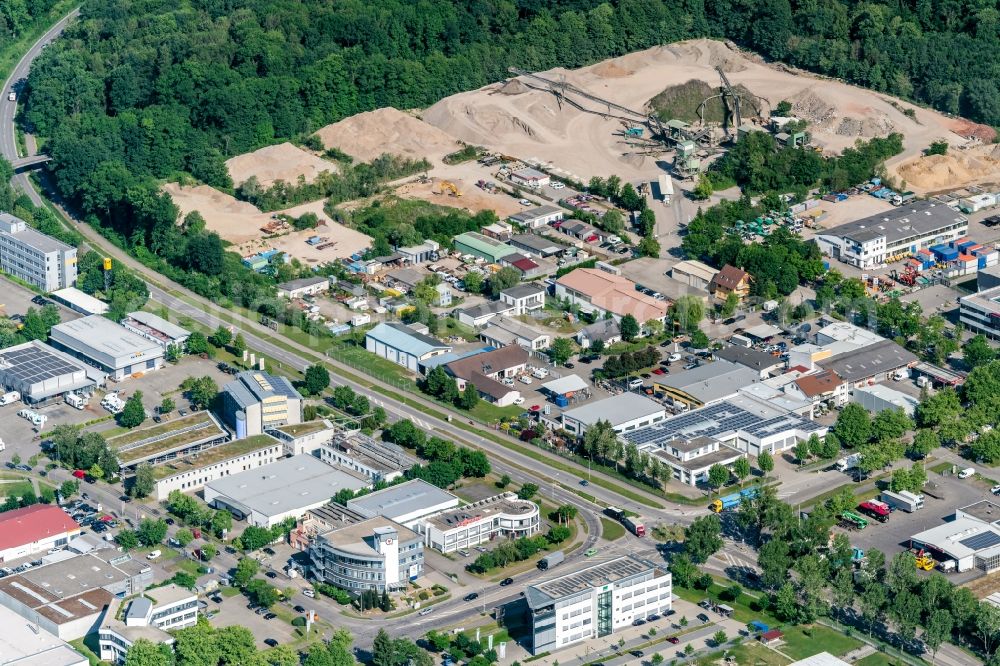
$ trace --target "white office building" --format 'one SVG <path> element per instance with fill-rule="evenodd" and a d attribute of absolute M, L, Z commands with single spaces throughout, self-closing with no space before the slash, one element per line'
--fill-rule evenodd
<path fill-rule="evenodd" d="M 235 429 L 237 439 L 261 434 L 268 430 L 281 426 L 299 424 L 303 419 L 303 399 L 287 378 L 268 374 L 262 371 L 245 371 L 239 373 L 233 381 L 224 385 L 222 391 L 223 417 L 226 422 Z"/>
<path fill-rule="evenodd" d="M 15 666 L 88 666 L 89 660 L 74 649 L 65 641 L 44 630 L 39 630 L 38 626 L 16 614 L 13 610 L 0 606 L 0 626 L 4 627 L 0 634 L 0 664 Z"/>
<path fill-rule="evenodd" d="M 991 339 L 996 340 L 1000 339 L 1000 285 L 960 298 L 960 322 L 975 333 L 980 333 Z"/>
<path fill-rule="evenodd" d="M 113 380 L 121 380 L 133 375 L 154 371 L 162 367 L 164 360 L 164 348 L 158 344 L 129 331 L 122 326 L 101 316 L 93 315 L 58 324 L 51 329 L 49 342 L 55 347 L 68 353 L 107 373 Z"/>
<path fill-rule="evenodd" d="M 666 419 L 667 412 L 663 405 L 651 399 L 636 393 L 627 392 L 594 402 L 589 402 L 561 414 L 563 428 L 569 432 L 582 437 L 588 427 L 601 420 L 608 421 L 617 433 L 629 432 L 654 425 Z"/>
<path fill-rule="evenodd" d="M 445 511 L 417 523 L 413 529 L 423 536 L 425 545 L 445 553 L 471 548 L 498 538 L 516 539 L 536 535 L 540 528 L 540 510 L 534 502 L 517 499 L 516 494 L 509 492 L 479 500 L 456 509 Z"/>
<path fill-rule="evenodd" d="M 423 544 L 419 535 L 404 526 L 383 517 L 375 517 L 321 534 L 312 542 L 309 551 L 313 575 L 320 580 L 346 590 L 354 591 L 371 590 L 378 591 L 404 589 L 410 581 L 417 579 L 423 572 Z"/>
<path fill-rule="evenodd" d="M 69 245 L 27 226 L 26 222 L 8 213 L 0 212 L 0 270 L 48 292 L 74 286 L 77 276 L 77 250 Z"/>
<path fill-rule="evenodd" d="M 669 572 L 653 563 L 631 555 L 626 555 L 569 572 L 535 585 L 528 586 L 525 591 L 525 599 L 529 608 L 532 628 L 531 653 L 537 655 L 554 652 L 579 642 L 607 636 L 618 630 L 630 626 L 634 620 L 668 612 L 672 605 L 672 580 Z"/>
<path fill-rule="evenodd" d="M 143 595 L 127 600 L 115 599 L 110 605 L 98 631 L 100 657 L 103 661 L 118 664 L 124 663 L 128 649 L 139 639 L 144 638 L 156 644 L 162 643 L 172 645 L 175 640 L 167 631 L 193 626 L 197 623 L 198 611 L 198 599 L 196 594 L 175 584 L 170 584 L 149 591 Z"/>

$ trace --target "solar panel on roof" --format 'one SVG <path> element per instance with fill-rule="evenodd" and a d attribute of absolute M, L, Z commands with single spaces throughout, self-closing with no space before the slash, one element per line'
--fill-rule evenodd
<path fill-rule="evenodd" d="M 990 531 L 974 535 L 965 539 L 960 540 L 959 543 L 968 548 L 974 550 L 980 550 L 1000 544 L 1000 535 Z"/>

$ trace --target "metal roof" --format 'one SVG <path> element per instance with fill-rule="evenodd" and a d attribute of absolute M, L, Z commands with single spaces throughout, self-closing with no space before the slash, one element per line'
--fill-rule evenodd
<path fill-rule="evenodd" d="M 257 370 L 239 372 L 233 381 L 224 385 L 223 390 L 238 404 L 244 409 L 252 405 L 258 404 L 270 397 L 281 395 L 287 398 L 301 400 L 302 396 L 298 393 L 287 378 L 273 375 Z"/>
<path fill-rule="evenodd" d="M 71 307 L 87 314 L 105 314 L 109 309 L 108 304 L 74 287 L 67 287 L 50 293 L 52 297 L 67 304 Z"/>
<path fill-rule="evenodd" d="M 445 503 L 452 503 L 457 506 L 459 500 L 456 496 L 421 479 L 415 479 L 404 483 L 351 500 L 347 504 L 348 508 L 370 516 L 380 515 L 393 520 L 411 513 L 432 509 Z"/>
<path fill-rule="evenodd" d="M 172 339 L 177 339 L 189 336 L 190 332 L 183 328 L 170 322 L 155 314 L 143 311 L 136 311 L 128 314 L 128 317 L 151 329 L 159 332 Z"/>
<path fill-rule="evenodd" d="M 631 555 L 625 555 L 607 561 L 595 563 L 588 567 L 559 576 L 526 588 L 525 596 L 530 608 L 544 607 L 565 598 L 600 587 L 643 575 L 653 575 L 656 571 L 656 567 L 653 563 Z"/>
<path fill-rule="evenodd" d="M 542 384 L 541 388 L 546 390 L 556 395 L 561 395 L 572 392 L 580 391 L 588 388 L 589 384 L 576 374 L 571 374 L 566 376 L 558 378 Z"/>
<path fill-rule="evenodd" d="M 418 357 L 439 349 L 450 349 L 450 346 L 445 344 L 434 338 L 417 332 L 403 324 L 392 322 L 379 324 L 367 332 L 366 336 L 399 351 Z"/>
<path fill-rule="evenodd" d="M 847 382 L 855 382 L 868 379 L 880 373 L 886 373 L 915 363 L 919 360 L 917 356 L 890 340 L 883 341 L 837 355 L 831 359 L 819 362 L 820 367 L 834 371 Z"/>
<path fill-rule="evenodd" d="M 279 460 L 266 465 L 209 482 L 206 486 L 226 500 L 231 500 L 251 510 L 266 516 L 278 515 L 313 505 L 324 503 L 343 488 L 356 491 L 369 485 L 369 481 L 330 465 L 308 454 L 303 454 Z"/>
<path fill-rule="evenodd" d="M 902 206 L 826 230 L 823 235 L 848 238 L 861 242 L 882 236 L 886 238 L 887 245 L 911 237 L 933 235 L 936 231 L 968 219 L 946 205 L 930 201 L 914 201 Z"/>
<path fill-rule="evenodd" d="M 760 372 L 726 360 L 718 360 L 679 373 L 659 376 L 654 382 L 659 385 L 680 391 L 705 404 L 724 398 L 735 393 L 741 388 L 760 380 Z"/>
<path fill-rule="evenodd" d="M 551 216 L 551 215 L 564 212 L 562 209 L 551 205 L 544 205 L 534 208 L 532 208 L 510 216 L 508 219 L 520 221 L 526 221 Z"/>
<path fill-rule="evenodd" d="M 545 287 L 537 283 L 526 283 L 513 286 L 500 292 L 502 295 L 506 295 L 515 298 L 524 298 L 547 292 L 546 291 Z"/>
<path fill-rule="evenodd" d="M 630 421 L 665 413 L 665 408 L 658 402 L 637 393 L 627 392 L 584 405 L 567 411 L 563 413 L 563 418 L 569 418 L 589 426 L 600 420 L 607 420 L 614 426 L 621 425 Z"/>
<path fill-rule="evenodd" d="M 516 252 L 515 248 L 507 244 L 485 236 L 475 232 L 465 232 L 454 237 L 454 243 L 458 244 L 460 243 L 474 250 L 495 258 L 500 258 Z"/>
<path fill-rule="evenodd" d="M 117 323 L 98 315 L 91 315 L 79 319 L 58 324 L 52 328 L 52 332 L 62 344 L 67 344 L 72 340 L 114 359 L 119 359 L 129 356 L 133 358 L 144 355 L 162 356 L 162 349 L 157 344 L 129 331 Z"/>
<path fill-rule="evenodd" d="M 83 365 L 75 362 L 68 356 L 38 341 L 32 341 L 0 351 L 0 373 L 16 381 L 32 384 L 61 376 L 84 371 Z"/>
<path fill-rule="evenodd" d="M 329 277 L 317 276 L 292 280 L 279 284 L 277 289 L 285 291 L 292 291 L 320 284 L 325 283 L 329 284 Z"/>

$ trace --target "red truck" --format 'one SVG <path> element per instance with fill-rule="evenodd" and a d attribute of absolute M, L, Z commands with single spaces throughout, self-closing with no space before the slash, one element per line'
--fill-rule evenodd
<path fill-rule="evenodd" d="M 881 501 L 872 499 L 860 503 L 857 508 L 862 513 L 881 522 L 886 522 L 889 518 L 891 511 L 889 505 Z"/>

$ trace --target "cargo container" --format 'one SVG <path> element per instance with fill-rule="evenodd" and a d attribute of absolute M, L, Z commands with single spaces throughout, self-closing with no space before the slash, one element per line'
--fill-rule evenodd
<path fill-rule="evenodd" d="M 610 506 L 605 508 L 604 513 L 609 517 L 617 521 L 621 522 L 625 517 L 624 511 L 616 507 Z"/>
<path fill-rule="evenodd" d="M 641 519 L 637 517 L 626 517 L 622 522 L 625 527 L 637 537 L 644 537 L 646 534 L 646 529 Z"/>
<path fill-rule="evenodd" d="M 738 507 L 744 498 L 751 499 L 755 498 L 760 490 L 756 487 L 752 487 L 743 490 L 738 493 L 734 493 L 717 499 L 711 503 L 709 508 L 716 513 L 720 513 L 725 510 L 729 510 Z"/>
<path fill-rule="evenodd" d="M 974 241 L 967 239 L 961 241 L 951 246 L 956 249 L 961 253 L 967 253 L 968 249 L 979 244 Z"/>
<path fill-rule="evenodd" d="M 923 508 L 923 497 L 904 491 L 897 492 L 887 491 L 881 492 L 881 500 L 890 506 L 911 513 Z"/>
<path fill-rule="evenodd" d="M 557 395 L 554 400 L 555 403 L 558 407 L 563 408 L 567 407 L 569 404 L 569 399 L 564 395 Z"/>
<path fill-rule="evenodd" d="M 563 551 L 557 551 L 544 556 L 538 563 L 538 568 L 542 570 L 547 570 L 552 568 L 564 561 L 565 557 Z"/>
<path fill-rule="evenodd" d="M 959 254 L 958 250 L 940 245 L 930 248 L 938 260 L 946 262 L 954 261 L 958 258 Z"/>

